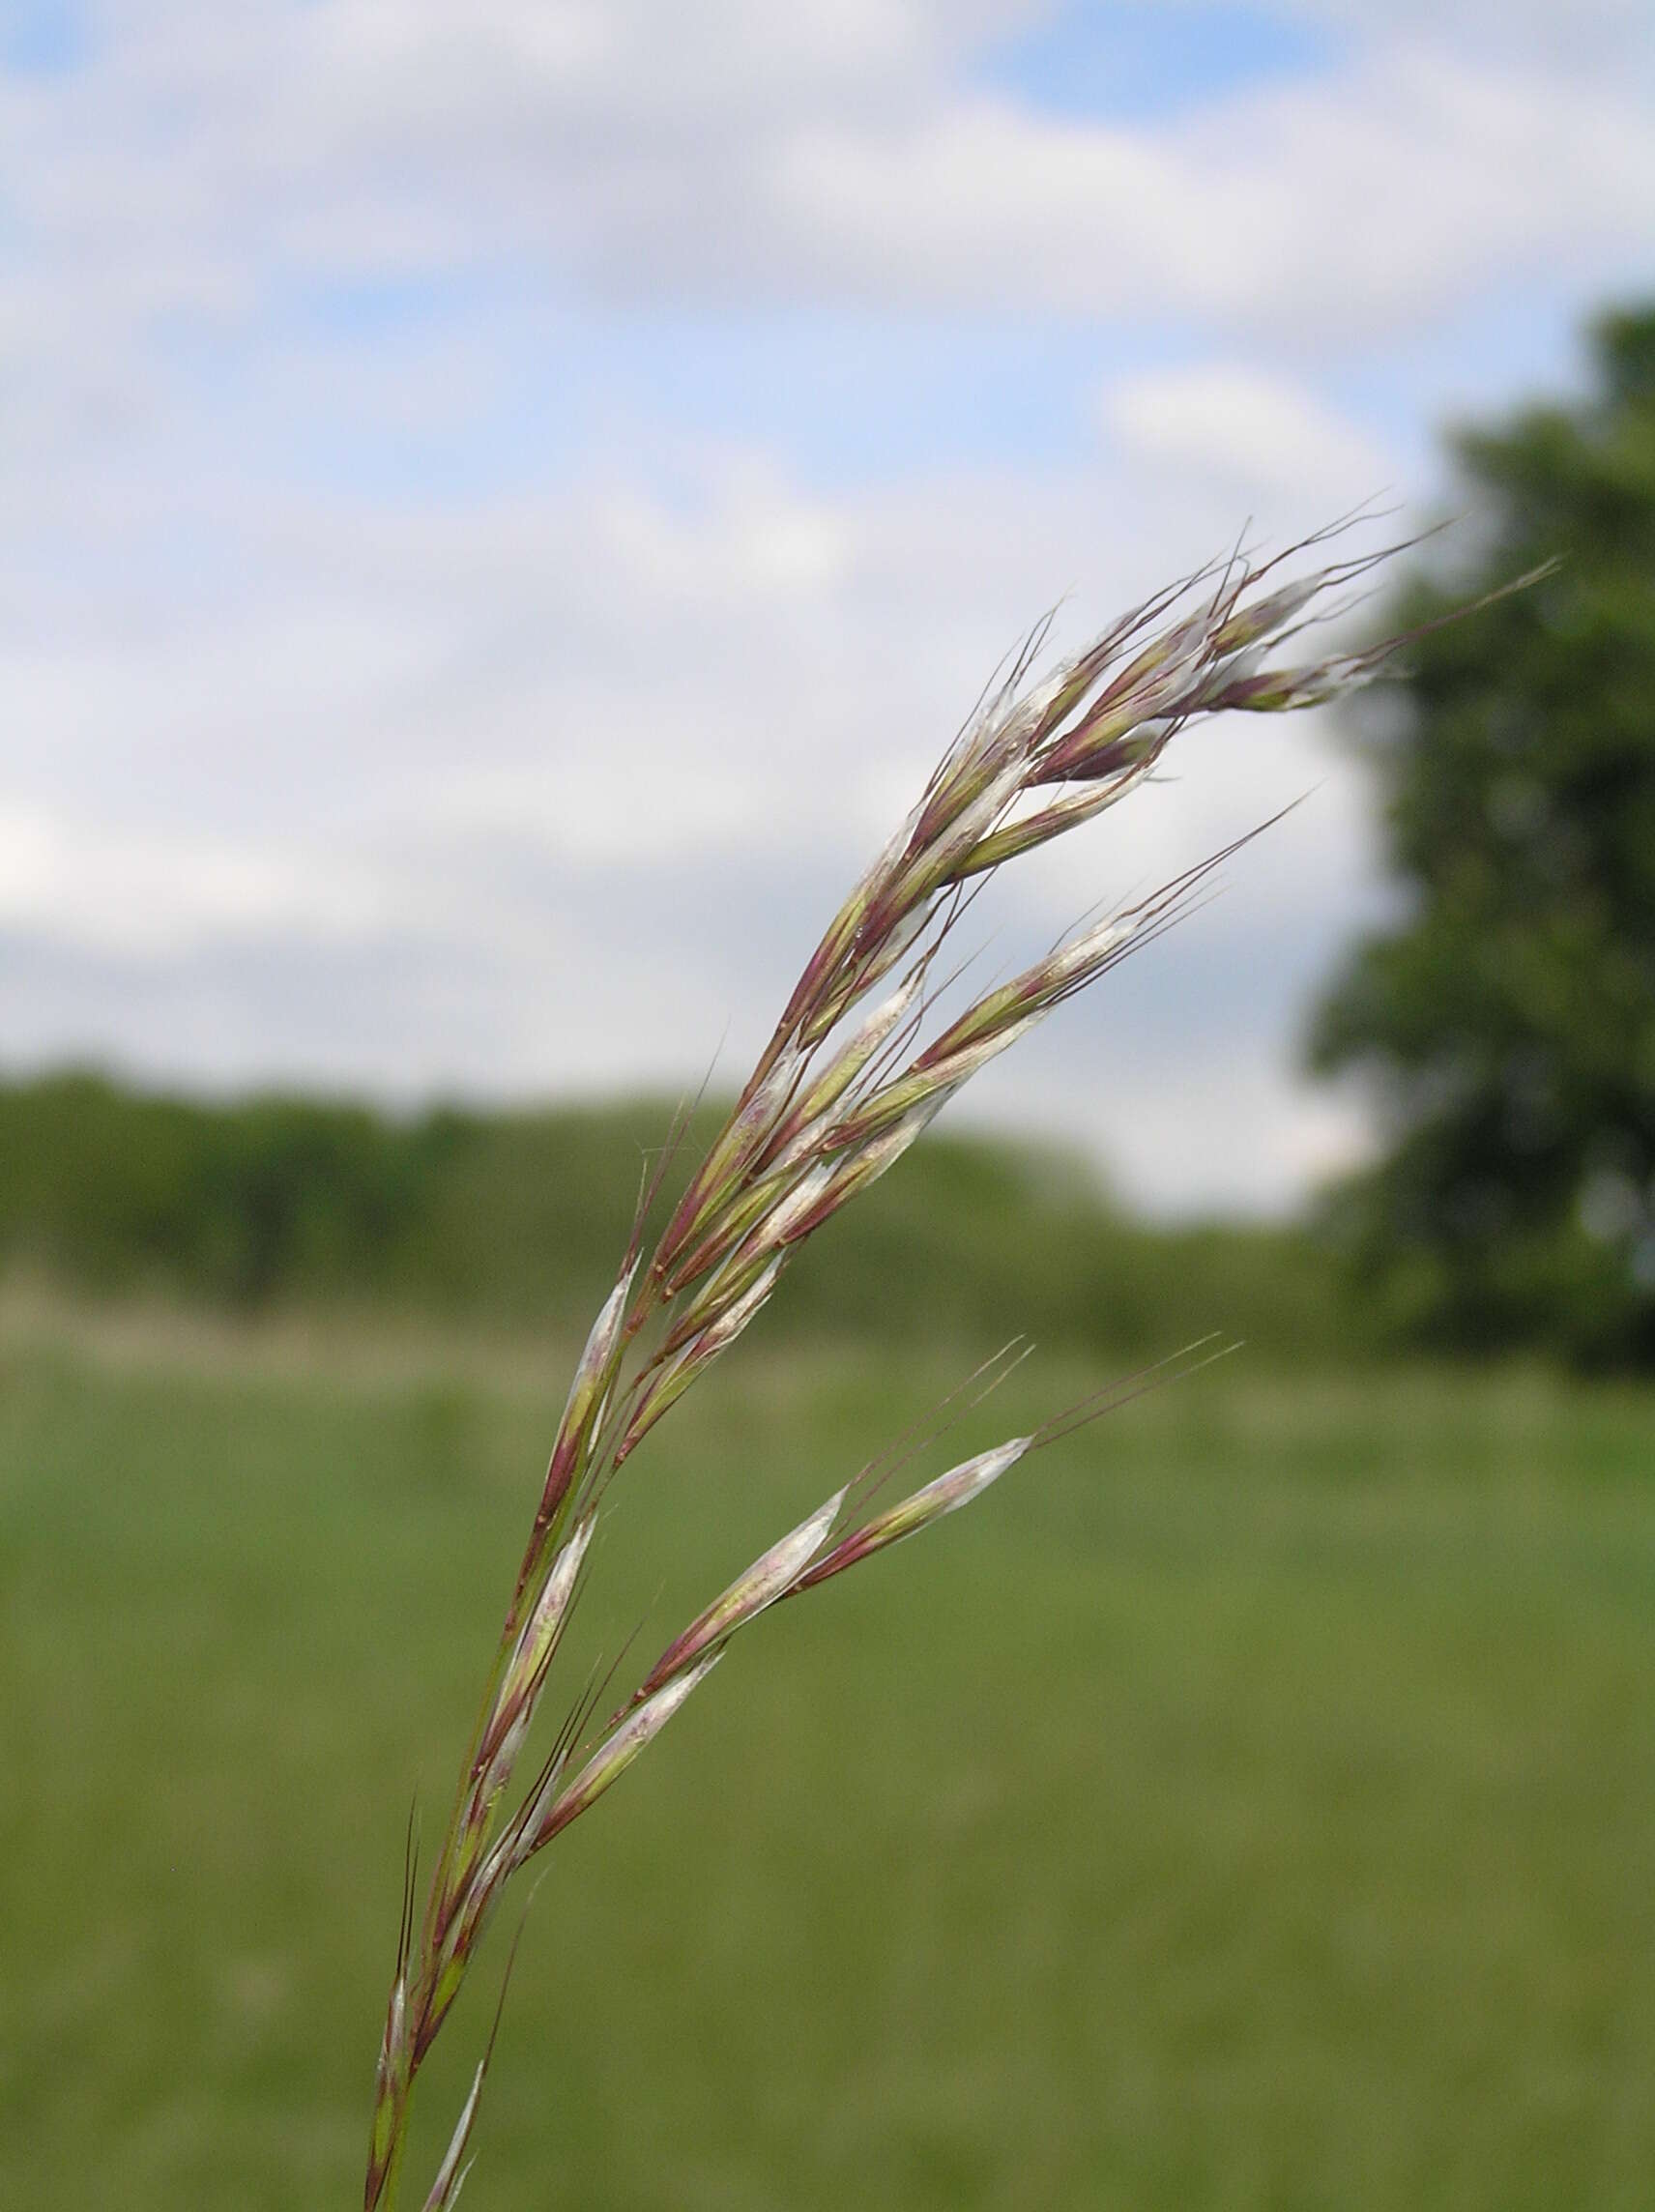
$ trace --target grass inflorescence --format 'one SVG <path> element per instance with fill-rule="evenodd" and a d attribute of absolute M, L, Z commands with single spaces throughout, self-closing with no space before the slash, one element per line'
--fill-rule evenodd
<path fill-rule="evenodd" d="M 1080 655 L 1039 682 L 1031 674 L 1046 632 L 1038 629 L 944 755 L 912 811 L 826 928 L 741 1092 L 652 1243 L 645 1230 L 682 1131 L 676 1131 L 641 1199 L 624 1262 L 579 1357 L 454 1798 L 420 1906 L 412 1860 L 379 2060 L 364 2201 L 367 2212 L 395 2202 L 415 2078 L 462 1988 L 481 1937 L 513 1879 L 608 1790 L 701 1684 L 738 1634 L 772 1606 L 809 1591 L 969 1502 L 1018 1461 L 1114 1402 L 1105 1395 L 974 1455 L 893 1503 L 875 1503 L 893 1469 L 874 1462 L 768 1550 L 673 1640 L 618 1704 L 603 1681 L 573 1700 L 532 1771 L 524 1756 L 593 1554 L 599 1508 L 611 1482 L 656 1424 L 750 1325 L 805 1242 L 903 1155 L 966 1082 L 1046 1016 L 1186 913 L 1223 854 L 1143 899 L 1076 930 L 1035 963 L 946 1014 L 947 946 L 983 885 L 1002 868 L 1103 813 L 1150 776 L 1174 738 L 1193 720 L 1230 710 L 1274 713 L 1318 703 L 1364 680 L 1379 654 L 1286 663 L 1278 654 L 1370 560 L 1342 560 L 1292 579 L 1234 556 L 1131 611 Z M 459 2194 L 485 2057 L 424 2205 L 440 2212 Z"/>

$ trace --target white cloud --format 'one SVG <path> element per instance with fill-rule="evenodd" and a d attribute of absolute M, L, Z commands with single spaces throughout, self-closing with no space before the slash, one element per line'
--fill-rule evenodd
<path fill-rule="evenodd" d="M 777 158 L 788 242 L 809 280 L 1003 310 L 1029 306 L 1130 319 L 1183 312 L 1234 332 L 1285 334 L 1324 346 L 1431 317 L 1474 290 L 1534 271 L 1565 246 L 1585 267 L 1605 252 L 1649 246 L 1655 161 L 1646 105 L 1621 98 L 1612 82 L 1576 85 L 1523 72 L 1491 77 L 1423 46 L 1379 55 L 1336 77 L 1248 94 L 1165 130 L 1135 130 L 1042 117 L 1000 102 L 955 100 L 895 130 L 823 127 L 795 135 Z"/>
<path fill-rule="evenodd" d="M 303 944 L 362 937 L 384 921 L 384 900 L 361 869 L 347 863 L 319 868 L 304 854 L 244 847 L 200 837 L 142 835 L 34 811 L 0 811 L 0 929 L 37 933 L 61 944 L 150 963 L 164 962 L 207 945 L 284 935 Z"/>
<path fill-rule="evenodd" d="M 1381 10 L 1371 0 L 1280 0 L 1284 12 L 1371 37 L 1379 27 L 1389 36 L 1424 39 L 1471 61 L 1515 63 L 1532 70 L 1574 74 L 1630 71 L 1648 79 L 1655 70 L 1645 0 L 1386 0 Z"/>
<path fill-rule="evenodd" d="M 1246 502 L 1263 496 L 1317 502 L 1324 514 L 1337 512 L 1383 488 L 1391 472 L 1379 442 L 1332 409 L 1303 385 L 1243 361 L 1194 364 L 1118 380 L 1103 395 L 1103 420 L 1125 452 L 1143 464 L 1170 472 L 1192 472 Z"/>
<path fill-rule="evenodd" d="M 0 85 L 0 161 L 32 280 L 72 297 L 89 333 L 139 328 L 169 312 L 236 319 L 293 278 L 398 269 L 428 275 L 509 256 L 560 271 L 610 299 L 842 299 L 1014 313 L 1032 307 L 1134 320 L 1179 312 L 1234 333 L 1288 332 L 1321 345 L 1437 315 L 1473 290 L 1522 278 L 1566 248 L 1581 272 L 1649 245 L 1655 155 L 1646 97 L 1611 65 L 1557 72 L 1533 11 L 1491 58 L 1471 55 L 1451 11 L 1419 12 L 1402 31 L 1361 15 L 1361 42 L 1335 70 L 1205 104 L 1190 119 L 1137 127 L 1056 117 L 971 88 L 958 72 L 966 50 L 1018 10 L 983 7 L 956 25 L 947 10 L 881 0 L 685 10 L 648 0 L 603 5 L 325 0 L 241 14 L 152 3 L 109 12 L 92 64 L 45 86 Z"/>

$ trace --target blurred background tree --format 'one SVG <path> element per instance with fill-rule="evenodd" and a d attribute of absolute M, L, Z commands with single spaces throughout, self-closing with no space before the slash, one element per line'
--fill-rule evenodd
<path fill-rule="evenodd" d="M 1392 864 L 1408 895 L 1402 918 L 1357 945 L 1315 1017 L 1311 1060 L 1323 1072 L 1355 1071 L 1379 1089 L 1389 1133 L 1383 1158 L 1335 1195 L 1331 1221 L 1356 1270 L 1395 1333 L 1461 1350 L 1539 1344 L 1586 1364 L 1655 1364 L 1655 306 L 1608 314 L 1593 327 L 1595 390 L 1576 403 L 1537 406 L 1501 427 L 1460 434 L 1453 448 L 1472 496 L 1476 547 L 1469 574 L 1414 573 L 1383 611 L 1386 627 L 1411 628 L 1554 556 L 1560 566 L 1542 582 L 1421 637 L 1356 734 L 1379 784 Z"/>

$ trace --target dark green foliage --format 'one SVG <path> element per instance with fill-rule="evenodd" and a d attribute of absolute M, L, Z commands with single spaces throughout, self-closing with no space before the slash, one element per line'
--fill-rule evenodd
<path fill-rule="evenodd" d="M 1410 629 L 1553 557 L 1560 566 L 1540 583 L 1418 639 L 1389 698 L 1403 713 L 1369 730 L 1364 750 L 1380 784 L 1393 865 L 1410 893 L 1404 919 L 1360 946 L 1320 1011 L 1311 1047 L 1319 1067 L 1376 1075 L 1391 1109 L 1395 1141 L 1380 1167 L 1341 1194 L 1337 1220 L 1359 1266 L 1383 1291 L 1392 1323 L 1414 1337 L 1473 1350 L 1517 1342 L 1553 1346 L 1582 1362 L 1655 1364 L 1655 309 L 1607 317 L 1595 331 L 1598 390 L 1581 404 L 1533 408 L 1505 428 L 1462 436 L 1456 447 L 1485 526 L 1474 574 L 1413 581 L 1386 611 L 1387 627 Z"/>
<path fill-rule="evenodd" d="M 72 1073 L 0 1090 L 0 1260 L 39 1270 L 70 1288 L 101 1294 L 139 1292 L 251 1312 L 301 1301 L 391 1302 L 440 1313 L 583 1325 L 620 1258 L 637 1193 L 642 1144 L 666 1128 L 665 1109 L 490 1117 L 445 1108 L 398 1121 L 360 1106 L 267 1096 L 226 1105 L 129 1092 L 97 1075 Z"/>
<path fill-rule="evenodd" d="M 220 1106 L 127 1092 L 97 1076 L 71 1074 L 0 1089 L 0 1271 L 39 1273 L 79 1295 L 150 1296 L 255 1314 L 289 1308 L 385 1306 L 450 1320 L 583 1333 L 620 1264 L 646 1162 L 672 1121 L 665 1101 L 493 1116 L 446 1108 L 398 1121 L 358 1106 L 272 1097 Z M 1290 1233 L 1227 1228 L 1162 1232 L 1128 1223 L 1109 1209 L 1078 1162 L 984 1140 L 929 1139 L 810 1246 L 759 1327 L 764 1340 L 801 1333 L 993 1348 L 1019 1329 L 1049 1345 L 1155 1356 L 1210 1328 L 1308 1351 L 1342 1348 L 1323 1261 Z M 677 1168 L 681 1182 L 719 1119 L 711 1105 L 700 1114 Z"/>

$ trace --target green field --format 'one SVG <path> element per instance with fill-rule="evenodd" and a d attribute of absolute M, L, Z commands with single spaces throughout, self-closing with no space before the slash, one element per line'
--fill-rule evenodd
<path fill-rule="evenodd" d="M 1292 1381 L 1244 1355 L 1017 1470 L 967 1516 L 760 1625 L 607 1801 L 558 1847 L 530 1921 L 480 2129 L 469 2205 L 627 2212 L 840 2212 L 841 2207 L 1593 2207 L 1655 2206 L 1655 1394 L 1413 1370 Z M 21 2207 L 322 2207 L 356 2203 L 410 1791 L 441 1810 L 560 1396 L 561 1357 L 474 1342 L 218 1329 L 24 1312 L 0 1330 L 0 2204 Z M 590 1649 L 664 1632 L 953 1380 L 950 1367 L 758 1349 L 674 1414 L 618 1492 L 584 1628 Z M 963 1449 L 1020 1427 L 1099 1377 L 1058 1358 L 1032 1362 L 957 1441 Z M 426 2149 L 450 2119 L 493 1994 L 487 1962 L 424 2093 Z"/>

